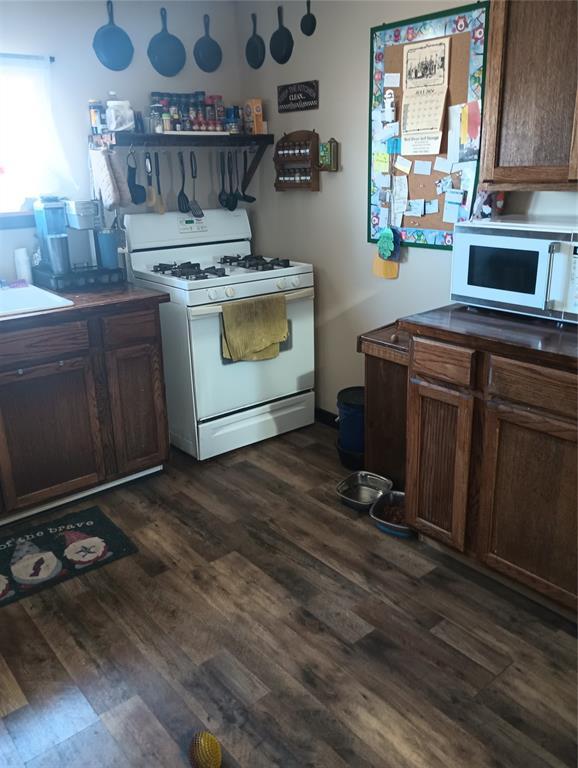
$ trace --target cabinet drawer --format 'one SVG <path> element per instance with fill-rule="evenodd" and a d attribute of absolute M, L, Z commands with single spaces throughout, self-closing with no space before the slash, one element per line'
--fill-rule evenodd
<path fill-rule="evenodd" d="M 492 355 L 490 356 L 487 389 L 487 393 L 504 399 L 532 406 L 572 418 L 577 417 L 577 375 L 568 372 L 544 367 Z"/>
<path fill-rule="evenodd" d="M 136 343 L 151 341 L 155 340 L 158 336 L 156 310 L 149 310 L 138 312 L 126 313 L 103 318 L 103 336 L 105 346 L 109 348 L 130 346 Z"/>
<path fill-rule="evenodd" d="M 7 332 L 0 334 L 0 364 L 2 368 L 10 367 L 16 364 L 41 360 L 47 360 L 83 351 L 89 348 L 89 341 L 87 324 L 83 321 L 65 323 L 58 325 Z"/>
<path fill-rule="evenodd" d="M 418 373 L 426 376 L 468 387 L 471 383 L 474 350 L 425 339 L 414 338 L 411 365 L 412 372 Z"/>

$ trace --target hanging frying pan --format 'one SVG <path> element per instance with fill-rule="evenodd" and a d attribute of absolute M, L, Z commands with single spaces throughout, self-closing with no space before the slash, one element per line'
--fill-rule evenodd
<path fill-rule="evenodd" d="M 220 46 L 215 40 L 210 37 L 209 32 L 210 18 L 208 14 L 203 16 L 205 33 L 195 44 L 193 51 L 194 58 L 199 68 L 206 72 L 213 72 L 220 66 L 222 59 L 222 51 Z"/>
<path fill-rule="evenodd" d="M 279 27 L 273 34 L 270 41 L 270 51 L 273 58 L 278 64 L 284 64 L 288 62 L 292 54 L 294 42 L 292 35 L 289 29 L 283 26 L 283 10 L 282 6 L 278 6 L 278 15 Z"/>
<path fill-rule="evenodd" d="M 246 59 L 248 63 L 252 68 L 257 69 L 261 67 L 264 61 L 266 53 L 265 43 L 262 37 L 257 34 L 257 17 L 255 13 L 251 14 L 253 26 L 253 33 L 247 42 L 246 47 Z"/>
<path fill-rule="evenodd" d="M 306 4 L 307 12 L 302 18 L 300 23 L 301 29 L 304 35 L 309 36 L 313 35 L 315 31 L 317 22 L 315 16 L 311 12 L 311 0 L 306 0 Z"/>
<path fill-rule="evenodd" d="M 154 35 L 149 44 L 147 51 L 148 57 L 155 70 L 165 77 L 172 77 L 178 74 L 184 66 L 186 59 L 186 52 L 183 44 L 180 39 L 168 32 L 167 27 L 167 12 L 163 6 L 160 10 L 162 24 L 162 28 L 160 32 Z"/>
<path fill-rule="evenodd" d="M 132 43 L 127 33 L 121 28 L 114 23 L 113 10 L 113 4 L 111 0 L 107 0 L 108 24 L 101 26 L 96 32 L 93 39 L 93 48 L 100 62 L 106 67 L 112 70 L 119 71 L 126 69 L 132 61 L 134 50 Z"/>

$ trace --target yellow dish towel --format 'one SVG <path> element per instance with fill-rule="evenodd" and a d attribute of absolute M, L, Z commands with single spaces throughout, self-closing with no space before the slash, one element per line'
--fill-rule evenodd
<path fill-rule="evenodd" d="M 250 361 L 271 359 L 278 356 L 280 343 L 288 338 L 288 327 L 285 296 L 281 295 L 268 296 L 223 304 L 222 351 L 223 357 L 235 361 Z"/>

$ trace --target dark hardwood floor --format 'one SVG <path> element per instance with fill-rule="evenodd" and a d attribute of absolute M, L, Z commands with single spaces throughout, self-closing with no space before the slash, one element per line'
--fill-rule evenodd
<path fill-rule="evenodd" d="M 140 552 L 0 610 L 0 767 L 5 768 L 78 768 L 175 767 L 188 765 L 187 746 L 194 731 L 210 728 L 224 745 L 224 768 L 557 768 L 576 765 L 576 642 L 571 623 L 422 545 L 391 540 L 337 502 L 334 484 L 346 474 L 335 459 L 335 431 L 317 425 L 201 464 L 175 450 L 166 473 L 106 493 L 66 509 L 98 505 L 136 541 Z"/>

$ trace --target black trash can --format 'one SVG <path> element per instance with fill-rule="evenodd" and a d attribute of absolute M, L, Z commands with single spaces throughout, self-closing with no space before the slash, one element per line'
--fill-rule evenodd
<path fill-rule="evenodd" d="M 364 456 L 364 387 L 357 386 L 344 389 L 338 393 L 337 400 L 339 435 L 337 447 L 341 463 L 347 468 L 355 471 L 363 468 Z"/>

